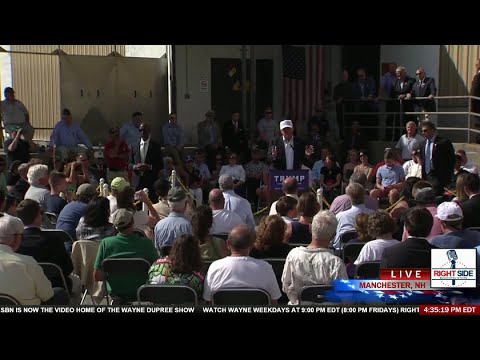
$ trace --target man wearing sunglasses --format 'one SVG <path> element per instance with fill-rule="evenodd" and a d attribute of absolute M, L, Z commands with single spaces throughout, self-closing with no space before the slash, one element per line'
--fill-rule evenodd
<path fill-rule="evenodd" d="M 415 100 L 414 105 L 414 112 L 436 112 L 436 103 L 434 99 L 437 91 L 434 79 L 426 76 L 426 71 L 422 68 L 418 68 L 416 71 L 416 81 L 412 88 L 411 94 L 407 94 L 406 99 L 417 98 L 422 98 L 426 97 L 427 99 Z M 433 121 L 433 116 L 428 114 L 423 115 L 417 115 L 418 122 L 420 122 L 426 119 L 432 121 Z"/>

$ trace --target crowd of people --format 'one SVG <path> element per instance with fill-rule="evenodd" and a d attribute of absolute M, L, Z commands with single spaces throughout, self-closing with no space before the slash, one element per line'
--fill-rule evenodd
<path fill-rule="evenodd" d="M 177 114 L 171 113 L 162 130 L 163 140 L 158 142 L 151 138 L 151 127 L 140 112 L 135 112 L 123 127 L 111 127 L 104 149 L 95 150 L 79 124 L 74 123 L 70 109 L 63 109 L 61 120 L 53 130 L 46 163 L 30 156 L 40 148 L 33 142 L 33 131 L 25 105 L 15 99 L 13 88 L 5 88 L 9 108 L 3 119 L 8 138 L 4 145 L 8 161 L 0 160 L 0 170 L 8 166 L 7 176 L 0 174 L 0 287 L 0 292 L 13 296 L 22 304 L 65 304 L 78 301 L 83 290 L 91 283 L 102 284 L 106 279 L 101 263 L 109 258 L 144 258 L 151 266 L 147 279 L 128 277 L 119 281 L 108 279 L 106 289 L 120 301 L 134 301 L 140 284 L 178 284 L 192 287 L 201 301 L 210 302 L 215 291 L 230 287 L 261 288 L 269 294 L 274 304 L 285 295 L 290 304 L 298 304 L 300 291 L 307 285 L 330 285 L 334 280 L 352 277 L 358 263 L 377 260 L 386 268 L 430 268 L 430 248 L 476 248 L 480 252 L 480 233 L 467 228 L 480 227 L 476 211 L 480 209 L 480 181 L 477 167 L 468 160 L 465 150 L 455 150 L 450 140 L 437 134 L 435 123 L 427 119 L 406 122 L 405 131 L 394 148 L 385 148 L 382 161 L 371 165 L 359 121 L 352 122 L 351 136 L 345 136 L 341 153 L 332 149 L 328 125 L 319 107 L 309 123 L 305 140 L 297 136 L 294 122 L 288 119 L 275 121 L 270 107 L 265 108 L 264 117 L 258 122 L 256 136 L 249 136 L 237 111 L 222 127 L 215 119 L 215 112 L 210 110 L 197 126 L 198 146 L 189 154 L 185 147 L 183 128 L 177 123 Z M 310 172 L 310 188 L 300 191 L 296 178 L 286 177 L 283 182 L 283 194 L 279 197 L 270 188 L 270 170 L 303 170 Z M 383 89 L 399 87 L 399 95 L 407 99 L 426 95 L 414 93 L 418 82 L 405 78 L 405 69 L 398 67 L 388 86 L 382 81 Z M 349 90 L 360 99 L 373 98 L 376 90 L 362 68 L 358 71 L 359 82 Z M 58 279 L 47 279 L 39 263 L 57 263 L 67 281 L 66 289 Z M 345 243 L 364 243 L 357 259 L 342 260 L 340 256 Z M 75 260 L 86 241 L 92 244 L 93 254 L 79 269 Z M 418 68 L 417 73 L 421 87 L 431 88 L 432 100 L 436 90 L 433 79 L 425 77 L 424 69 Z M 268 211 L 257 226 L 254 216 L 259 200 L 264 200 Z M 271 258 L 284 259 L 283 271 L 276 273 L 268 262 Z M 50 227 L 68 234 L 65 239 L 45 230 Z M 432 111 L 428 100 L 417 104 L 424 111 Z M 335 92 L 340 102 L 345 99 L 346 88 Z M 110 193 L 106 197 L 100 185 L 109 184 Z M 314 195 L 317 189 L 322 189 L 323 200 Z"/>

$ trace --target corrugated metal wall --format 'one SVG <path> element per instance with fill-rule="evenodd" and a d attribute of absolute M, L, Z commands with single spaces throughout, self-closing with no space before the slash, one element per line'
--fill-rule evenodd
<path fill-rule="evenodd" d="M 33 126 L 37 129 L 34 138 L 37 140 L 48 140 L 54 125 L 60 119 L 61 105 L 60 97 L 59 58 L 55 55 L 50 55 L 54 50 L 58 49 L 59 45 L 11 45 L 11 52 L 25 52 L 25 54 L 17 53 L 11 53 L 12 65 L 12 83 L 16 93 L 17 99 L 21 100 L 30 112 L 30 118 Z M 114 49 L 123 56 L 125 55 L 125 45 L 60 45 L 61 50 L 70 55 L 80 55 L 105 56 L 111 53 Z"/>
<path fill-rule="evenodd" d="M 471 82 L 475 74 L 475 60 L 480 57 L 480 45 L 441 45 L 440 54 L 440 70 L 438 83 L 439 91 L 438 95 L 442 96 L 457 95 L 469 95 L 470 92 Z"/>

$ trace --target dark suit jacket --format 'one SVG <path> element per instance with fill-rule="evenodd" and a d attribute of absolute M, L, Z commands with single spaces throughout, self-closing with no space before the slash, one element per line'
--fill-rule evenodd
<path fill-rule="evenodd" d="M 474 77 L 472 81 L 471 88 L 471 95 L 473 96 L 480 97 L 480 77 L 478 72 Z M 478 100 L 472 99 L 472 107 L 471 111 L 478 113 L 480 113 L 480 100 Z"/>
<path fill-rule="evenodd" d="M 375 97 L 376 95 L 376 88 L 374 79 L 371 77 L 367 77 L 364 83 L 364 90 L 362 95 L 362 89 L 359 81 L 354 82 L 352 85 L 352 98 L 355 99 L 361 99 L 362 97 L 367 98 L 370 96 Z"/>
<path fill-rule="evenodd" d="M 464 228 L 473 227 L 480 227 L 480 195 L 477 195 L 461 203 L 460 206 L 462 209 L 464 218 L 463 225 Z"/>
<path fill-rule="evenodd" d="M 435 249 L 438 247 L 431 245 L 426 239 L 410 238 L 399 244 L 386 248 L 382 254 L 380 268 L 430 268 L 431 264 L 431 249 Z"/>
<path fill-rule="evenodd" d="M 436 177 L 439 181 L 440 185 L 444 187 L 448 185 L 452 179 L 454 166 L 456 161 L 454 148 L 450 140 L 436 135 L 432 153 L 432 159 L 433 169 L 430 174 Z M 426 141 L 423 141 L 421 149 L 421 157 L 425 162 L 425 153 Z M 422 166 L 422 175 L 425 180 L 426 177 L 425 166 Z"/>
<path fill-rule="evenodd" d="M 235 128 L 232 122 L 233 121 L 229 121 L 224 124 L 222 132 L 222 138 L 224 147 L 229 147 L 233 151 L 237 153 L 242 152 L 246 152 L 248 149 L 247 133 L 246 132 L 241 121 L 238 122 L 238 131 L 236 134 Z"/>
<path fill-rule="evenodd" d="M 53 233 L 49 232 L 44 232 L 39 228 L 31 227 L 25 229 L 22 235 L 22 243 L 16 253 L 31 256 L 38 262 L 48 262 L 53 263 L 59 266 L 68 282 L 68 276 L 72 273 L 73 269 L 72 261 L 65 247 L 64 242 Z M 61 278 L 56 279 L 50 279 L 53 287 L 64 287 Z M 69 288 L 72 285 L 68 284 Z"/>
<path fill-rule="evenodd" d="M 309 159 L 305 155 L 305 142 L 300 138 L 293 136 L 294 146 L 294 153 L 293 170 L 300 170 L 303 163 L 309 165 Z M 285 147 L 283 137 L 278 137 L 274 140 L 274 144 L 277 148 L 277 157 L 273 161 L 274 168 L 278 170 L 286 170 L 286 166 Z"/>
<path fill-rule="evenodd" d="M 413 98 L 422 97 L 427 97 L 430 95 L 436 96 L 437 88 L 436 90 L 435 81 L 433 78 L 425 77 L 424 82 L 416 81 L 413 86 L 411 94 Z M 432 111 L 436 111 L 436 105 L 435 100 L 417 100 L 413 103 L 416 105 L 428 112 Z"/>
<path fill-rule="evenodd" d="M 391 98 L 396 99 L 398 99 L 398 96 L 402 94 L 406 95 L 407 94 L 412 92 L 413 87 L 415 83 L 415 79 L 414 79 L 407 76 L 404 80 L 405 83 L 402 90 L 401 85 L 401 81 L 397 78 L 394 82 L 392 86 L 391 94 Z"/>
<path fill-rule="evenodd" d="M 130 157 L 129 166 L 133 171 L 132 177 L 132 186 L 137 190 L 145 188 L 149 188 L 149 195 L 153 195 L 153 184 L 158 178 L 159 172 L 163 167 L 163 158 L 160 144 L 151 139 L 150 140 L 145 160 L 145 163 L 151 165 L 151 170 L 147 170 L 142 175 L 139 170 L 134 170 L 133 166 L 141 162 L 140 149 L 140 142 L 133 148 Z"/>

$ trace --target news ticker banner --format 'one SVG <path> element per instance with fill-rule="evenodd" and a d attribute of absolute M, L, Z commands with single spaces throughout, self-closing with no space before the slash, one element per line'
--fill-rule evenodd
<path fill-rule="evenodd" d="M 205 314 L 209 315 L 222 314 L 265 314 L 282 314 L 331 315 L 373 314 L 380 315 L 384 314 L 391 315 L 411 314 L 428 315 L 480 315 L 480 305 L 442 305 L 433 304 L 429 305 L 403 306 L 342 306 L 322 305 L 306 306 L 302 305 L 248 306 L 148 306 L 141 305 L 123 306 L 79 306 L 75 307 L 53 306 L 0 306 L 0 316 L 10 314 L 40 314 L 44 315 L 67 314 L 113 315 L 126 316 L 139 314 L 148 316 L 177 314 L 182 315 Z"/>
<path fill-rule="evenodd" d="M 299 190 L 309 190 L 309 170 L 270 170 L 270 190 L 282 190 L 283 182 L 286 177 L 294 177 L 297 181 Z"/>

